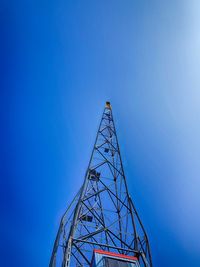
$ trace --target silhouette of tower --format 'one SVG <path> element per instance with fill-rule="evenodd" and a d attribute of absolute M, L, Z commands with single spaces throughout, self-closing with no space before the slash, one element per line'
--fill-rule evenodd
<path fill-rule="evenodd" d="M 54 245 L 49 267 L 54 267 L 103 266 L 114 267 L 139 266 L 152 267 L 150 248 L 147 235 L 140 219 L 129 194 L 121 158 L 119 146 L 110 101 L 106 103 L 100 123 L 92 153 L 85 176 L 83 185 L 62 217 Z"/>

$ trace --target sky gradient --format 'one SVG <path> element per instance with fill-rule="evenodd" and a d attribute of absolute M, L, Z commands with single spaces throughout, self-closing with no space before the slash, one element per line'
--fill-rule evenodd
<path fill-rule="evenodd" d="M 0 232 L 2 241 L 3 267 L 17 266 L 40 267 L 48 266 L 52 248 L 61 215 L 81 185 L 88 162 L 105 101 L 111 101 L 125 171 L 130 192 L 150 239 L 154 267 L 200 267 L 200 261 L 200 138 L 200 30 L 200 4 L 198 0 L 171 1 L 146 0 L 126 1 L 115 0 L 105 1 L 83 1 L 45 0 L 26 1 L 3 1 L 2 16 L 3 20 L 2 43 L 2 93 L 3 129 L 2 133 L 3 173 L 1 181 L 2 225 Z"/>

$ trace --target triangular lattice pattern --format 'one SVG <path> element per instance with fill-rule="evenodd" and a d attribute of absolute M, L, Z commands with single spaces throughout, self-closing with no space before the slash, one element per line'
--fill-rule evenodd
<path fill-rule="evenodd" d="M 95 143 L 89 164 L 82 187 L 69 208 L 62 218 L 51 258 L 50 267 L 67 267 L 90 266 L 93 250 L 98 248 L 103 250 L 117 252 L 121 254 L 137 256 L 141 266 L 152 266 L 150 250 L 147 236 L 131 199 L 129 195 L 120 153 L 119 146 L 110 103 L 107 101 L 97 134 Z"/>

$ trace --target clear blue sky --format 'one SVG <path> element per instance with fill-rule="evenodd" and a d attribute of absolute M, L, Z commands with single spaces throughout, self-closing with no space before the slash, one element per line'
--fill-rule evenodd
<path fill-rule="evenodd" d="M 1 181 L 2 225 L 0 233 L 3 241 L 2 267 L 44 267 L 48 265 L 52 247 L 61 215 L 72 198 L 81 185 L 88 162 L 105 101 L 111 100 L 126 174 L 130 192 L 149 235 L 155 267 L 200 267 L 200 261 L 200 114 L 200 4 L 198 0 L 170 0 L 166 1 L 146 0 L 108 0 L 96 1 L 38 0 L 32 1 L 4 1 L 2 16 L 4 20 L 1 46 L 3 65 L 3 103 L 1 107 L 4 113 L 2 141 L 3 145 L 3 175 Z"/>

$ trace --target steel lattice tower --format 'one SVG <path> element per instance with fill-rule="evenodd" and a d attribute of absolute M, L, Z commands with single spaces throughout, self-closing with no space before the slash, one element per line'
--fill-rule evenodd
<path fill-rule="evenodd" d="M 100 123 L 92 153 L 86 173 L 83 185 L 62 217 L 54 245 L 49 267 L 67 267 L 90 266 L 94 249 L 100 249 L 104 251 L 123 254 L 137 257 L 139 266 L 152 267 L 152 263 L 149 242 L 144 228 L 136 210 L 129 194 L 121 158 L 120 151 L 111 106 L 109 102 L 106 103 Z"/>

